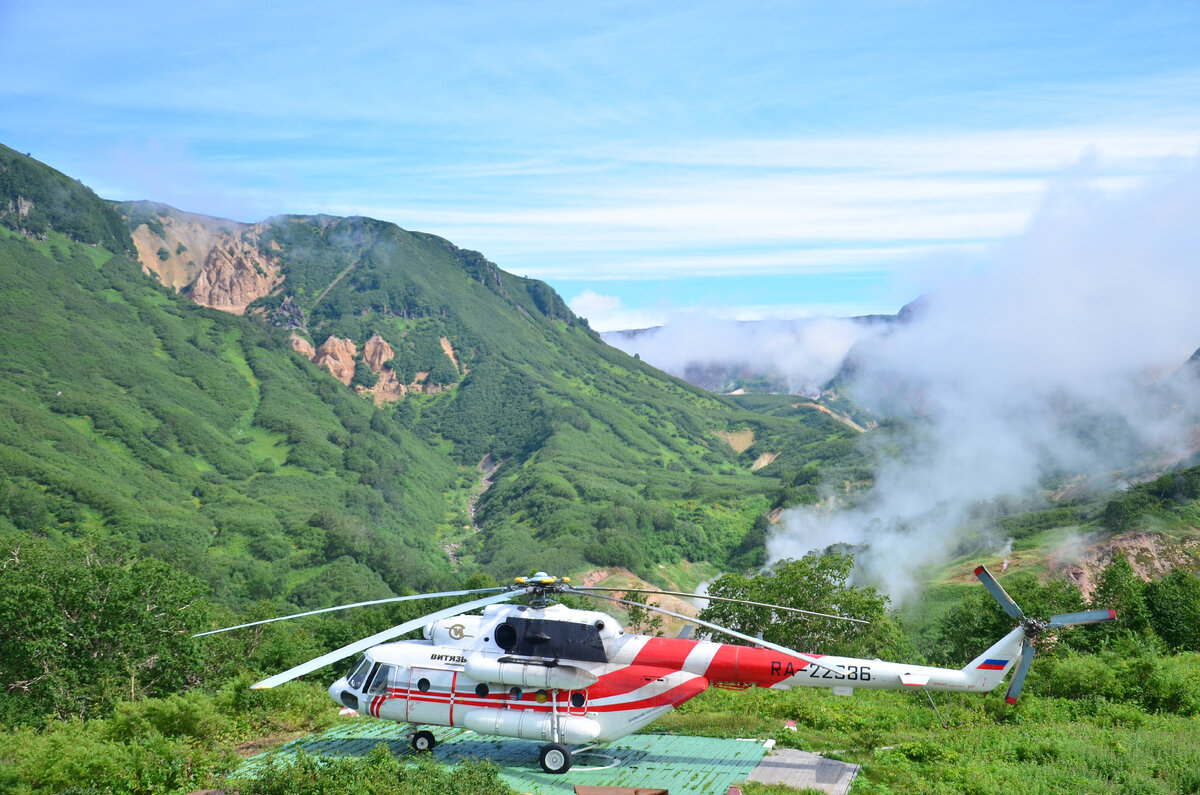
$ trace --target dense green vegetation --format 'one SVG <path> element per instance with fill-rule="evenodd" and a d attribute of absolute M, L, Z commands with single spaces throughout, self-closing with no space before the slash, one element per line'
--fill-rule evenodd
<path fill-rule="evenodd" d="M 45 239 L 52 230 L 81 243 L 100 246 L 112 252 L 132 253 L 134 249 L 128 230 L 114 209 L 77 181 L 47 167 L 0 144 L 0 225 L 32 237 Z"/>
<path fill-rule="evenodd" d="M 0 789 L 18 793 L 67 790 L 86 782 L 97 793 L 182 793 L 208 786 L 224 786 L 243 755 L 273 742 L 329 727 L 341 719 L 324 690 L 332 669 L 269 691 L 247 689 L 258 677 L 413 616 L 414 605 L 258 627 L 254 631 L 192 639 L 194 628 L 233 620 L 233 613 L 202 595 L 203 583 L 157 562 L 121 561 L 105 550 L 72 544 L 66 557 L 47 539 L 24 536 L 4 551 L 5 592 L 0 599 L 0 622 L 11 629 L 13 642 L 0 646 L 0 676 L 17 685 L 0 696 Z M 1125 617 L 1117 623 L 1072 629 L 1044 639 L 1017 708 L 1005 706 L 1000 695 L 935 695 L 946 729 L 920 693 L 860 692 L 847 700 L 823 690 L 708 692 L 647 729 L 727 736 L 769 736 L 785 746 L 815 750 L 865 766 L 854 792 L 959 792 L 1034 791 L 1190 793 L 1200 791 L 1194 735 L 1200 712 L 1200 642 L 1188 617 L 1200 610 L 1200 576 L 1181 571 L 1152 584 L 1131 576 L 1128 562 L 1119 558 L 1105 570 L 1093 605 L 1117 604 Z M 464 765 L 453 771 L 376 751 L 369 758 L 319 765 L 312 758 L 270 768 L 256 780 L 233 782 L 241 792 L 345 793 L 371 778 L 380 792 L 424 791 L 424 780 L 448 791 L 505 792 L 505 788 L 488 765 Z M 906 650 L 900 658 L 959 666 L 1013 626 L 982 588 L 962 586 L 959 601 L 938 619 L 929 656 Z M 846 557 L 810 558 L 779 571 L 780 582 L 825 587 L 822 604 L 877 608 L 883 601 L 869 590 L 843 587 Z M 1028 612 L 1040 615 L 1083 606 L 1081 596 L 1064 583 L 1017 575 L 1002 582 Z M 1188 628 L 1193 634 L 1173 643 L 1157 632 Z M 770 590 L 769 578 L 752 578 L 742 586 Z M 754 609 L 741 618 L 751 632 Z M 784 730 L 786 720 L 797 722 L 797 732 Z"/>
<path fill-rule="evenodd" d="M 242 318 L 198 307 L 149 278 L 133 260 L 125 221 L 162 229 L 163 206 L 140 205 L 125 219 L 75 181 L 0 146 L 0 623 L 8 633 L 0 647 L 0 789 L 22 792 L 63 790 L 89 781 L 96 792 L 184 792 L 215 783 L 236 764 L 238 744 L 266 735 L 311 730 L 337 719 L 319 681 L 251 694 L 246 683 L 442 605 L 428 602 L 193 641 L 194 631 L 305 608 L 447 586 L 476 586 L 537 567 L 566 574 L 594 566 L 621 566 L 656 581 L 694 561 L 735 573 L 715 588 L 785 603 L 798 597 L 876 620 L 868 633 L 796 623 L 764 624 L 762 615 L 712 615 L 780 641 L 958 666 L 1013 625 L 981 588 L 941 583 L 898 616 L 873 589 L 849 587 L 845 555 L 790 562 L 766 578 L 739 575 L 761 566 L 770 509 L 818 501 L 823 483 L 853 494 L 871 481 L 871 462 L 849 425 L 787 396 L 714 397 L 604 345 L 546 284 L 506 274 L 476 252 L 371 219 L 277 218 L 259 243 L 279 256 L 287 282 Z M 1120 557 L 1105 572 L 1094 602 L 1120 610 L 1119 623 L 1071 631 L 1041 649 L 1018 710 L 1002 709 L 999 697 L 950 699 L 942 706 L 956 732 L 945 732 L 904 694 L 870 694 L 844 702 L 822 693 L 707 695 L 667 721 L 667 728 L 713 731 L 745 732 L 746 698 L 762 732 L 773 733 L 784 715 L 802 724 L 783 740 L 842 752 L 865 765 L 862 792 L 1049 790 L 1200 791 L 1194 749 L 1183 741 L 1200 713 L 1200 578 L 1184 568 L 1145 584 Z M 1021 554 L 1060 532 L 1107 534 L 1138 530 L 1183 539 L 1200 522 L 1200 467 L 1176 471 L 1116 494 L 1089 493 L 1045 505 L 1001 499 L 977 506 L 959 552 L 1000 532 Z M 421 371 L 434 389 L 379 408 L 290 349 L 284 316 L 315 344 L 334 334 L 361 344 L 377 333 L 396 351 L 389 367 L 407 384 Z M 367 778 L 418 791 L 395 760 L 378 756 L 360 763 L 272 771 L 260 791 L 356 791 Z M 1003 583 L 1031 615 L 1046 616 L 1083 607 L 1079 590 L 1020 566 Z M 493 770 L 417 773 L 437 791 L 498 791 Z M 478 495 L 480 463 L 497 466 L 492 487 Z M 882 450 L 900 425 L 884 421 L 873 433 Z"/>
<path fill-rule="evenodd" d="M 44 215 L 10 213 L 0 234 L 0 537 L 18 529 L 57 540 L 120 540 L 129 559 L 150 554 L 202 579 L 230 606 L 268 598 L 280 607 L 322 605 L 444 585 L 479 567 L 504 578 L 536 566 L 569 573 L 594 565 L 623 565 L 656 577 L 658 564 L 701 556 L 717 565 L 751 566 L 762 560 L 757 523 L 781 488 L 777 470 L 750 471 L 760 449 L 804 448 L 817 465 L 854 457 L 850 431 L 822 417 L 764 420 L 654 370 L 602 344 L 545 284 L 504 273 L 476 253 L 371 219 L 279 218 L 259 242 L 279 256 L 288 282 L 260 304 L 261 314 L 242 318 L 198 307 L 149 278 L 128 257 L 128 234 L 101 236 L 120 216 L 83 186 L 11 150 L 1 150 L 0 205 L 43 207 Z M 361 343 L 377 333 L 396 351 L 390 366 L 406 384 L 419 372 L 444 390 L 378 408 L 291 350 L 287 331 L 266 323 L 287 302 L 315 343 L 334 333 Z M 484 456 L 500 467 L 472 522 L 467 507 Z M 161 227 L 166 205 L 122 204 L 128 223 Z M 753 426 L 764 441 L 739 455 L 717 432 Z"/>

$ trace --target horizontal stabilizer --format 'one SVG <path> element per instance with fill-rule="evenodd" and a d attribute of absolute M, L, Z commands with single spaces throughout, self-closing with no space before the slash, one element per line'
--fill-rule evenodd
<path fill-rule="evenodd" d="M 919 675 L 906 673 L 899 676 L 902 685 L 913 687 L 922 687 L 926 685 L 930 679 L 930 675 Z"/>

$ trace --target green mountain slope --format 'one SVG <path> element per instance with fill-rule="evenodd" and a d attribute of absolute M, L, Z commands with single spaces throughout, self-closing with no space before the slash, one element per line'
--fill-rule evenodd
<path fill-rule="evenodd" d="M 120 542 L 133 553 L 158 556 L 205 578 L 228 603 L 267 598 L 303 605 L 327 604 L 446 584 L 479 567 L 504 578 L 536 566 L 565 571 L 620 564 L 652 577 L 663 564 L 699 559 L 720 567 L 752 565 L 761 556 L 762 517 L 802 465 L 855 464 L 854 431 L 817 411 L 783 419 L 754 414 L 663 374 L 603 344 L 546 284 L 513 276 L 441 239 L 368 219 L 278 217 L 242 240 L 274 256 L 285 278 L 242 317 L 201 307 L 160 285 L 129 258 L 130 240 L 113 230 L 119 214 L 77 182 L 6 148 L 0 152 L 0 208 L 15 208 L 0 219 L 0 533 L 26 530 L 65 540 L 82 536 Z M 430 389 L 378 407 L 293 350 L 288 337 L 297 330 L 316 344 L 335 334 L 361 343 L 376 333 L 396 351 L 390 365 L 402 383 L 422 372 Z M 499 466 L 472 519 L 468 499 L 480 488 L 476 465 L 486 456 Z M 721 434 L 753 431 L 754 443 L 735 450 Z M 752 469 L 762 454 L 786 451 L 788 463 Z"/>

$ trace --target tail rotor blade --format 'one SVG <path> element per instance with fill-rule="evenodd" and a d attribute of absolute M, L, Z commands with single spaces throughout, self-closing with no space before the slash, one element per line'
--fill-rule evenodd
<path fill-rule="evenodd" d="M 1012 677 L 1005 699 L 1008 704 L 1015 704 L 1020 694 L 1027 674 L 1030 668 L 1035 653 L 1035 649 L 1029 639 L 1025 638 L 1023 642 L 1020 662 Z"/>
<path fill-rule="evenodd" d="M 985 566 L 981 565 L 975 569 L 976 576 L 999 603 L 1009 616 L 1015 619 L 1023 619 L 1025 615 L 1021 609 L 986 568 Z"/>
<path fill-rule="evenodd" d="M 1116 611 L 1112 609 L 1102 609 L 1073 613 L 1056 615 L 1051 618 L 1048 624 L 1048 628 L 1054 628 L 1103 622 L 1116 619 Z"/>
<path fill-rule="evenodd" d="M 419 628 L 430 622 L 455 616 L 477 608 L 507 600 L 521 593 L 520 591 L 506 591 L 506 592 L 474 600 L 424 616 L 391 628 L 338 649 L 261 681 L 251 686 L 251 689 L 264 689 L 271 688 L 387 641 Z"/>

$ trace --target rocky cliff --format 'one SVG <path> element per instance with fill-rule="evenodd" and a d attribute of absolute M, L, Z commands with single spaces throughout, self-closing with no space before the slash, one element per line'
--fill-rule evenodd
<path fill-rule="evenodd" d="M 122 212 L 130 219 L 133 242 L 143 269 L 164 284 L 182 292 L 200 305 L 242 315 L 249 303 L 270 293 L 283 279 L 276 257 L 260 250 L 259 241 L 266 224 L 247 224 L 182 212 L 168 206 L 138 202 L 121 205 Z"/>
<path fill-rule="evenodd" d="M 353 379 L 355 367 L 355 360 L 358 354 L 356 345 L 350 340 L 331 336 L 315 349 L 314 364 L 327 367 L 336 379 L 348 386 Z"/>
<path fill-rule="evenodd" d="M 445 385 L 428 383 L 429 371 L 416 371 L 412 382 L 408 384 L 400 383 L 395 371 L 385 365 L 394 358 L 394 352 L 390 345 L 378 334 L 373 335 L 363 346 L 360 352 L 352 340 L 331 336 L 315 348 L 308 340 L 298 334 L 292 334 L 289 340 L 292 348 L 320 366 L 325 366 L 336 379 L 347 385 L 353 380 L 356 360 L 360 357 L 379 378 L 374 387 L 356 386 L 358 394 L 369 395 L 380 405 L 401 400 L 410 393 L 436 394 L 448 389 Z M 446 355 L 457 364 L 457 359 L 448 339 L 442 337 L 441 344 Z"/>

